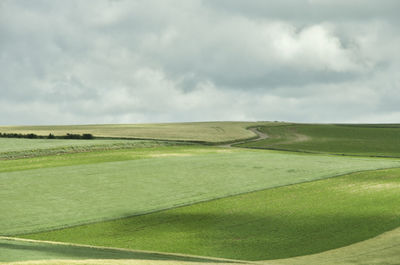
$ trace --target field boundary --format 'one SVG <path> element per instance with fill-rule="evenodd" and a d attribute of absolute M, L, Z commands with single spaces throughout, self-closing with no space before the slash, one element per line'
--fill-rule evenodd
<path fill-rule="evenodd" d="M 217 146 L 227 144 L 235 144 L 243 142 L 244 143 L 248 141 L 255 140 L 256 140 L 260 137 L 255 133 L 255 135 L 251 137 L 246 138 L 242 138 L 233 140 L 226 141 L 210 142 L 212 141 L 191 140 L 175 140 L 159 138 L 151 138 L 129 137 L 101 137 L 95 136 L 94 135 L 95 139 L 102 140 L 100 139 L 109 140 L 148 140 L 155 141 L 170 142 L 174 142 L 192 144 L 197 144 L 211 146 Z M 259 127 L 261 126 L 252 126 L 244 129 L 248 130 L 252 128 Z"/>
<path fill-rule="evenodd" d="M 289 149 L 266 147 L 244 147 L 234 146 L 236 147 L 246 149 L 263 150 L 278 151 L 287 152 L 300 153 L 316 155 L 338 156 L 356 157 L 373 158 L 383 158 L 400 159 L 400 156 L 394 156 L 374 155 L 364 155 L 350 154 L 332 153 L 322 152 L 312 151 L 293 149 Z"/>

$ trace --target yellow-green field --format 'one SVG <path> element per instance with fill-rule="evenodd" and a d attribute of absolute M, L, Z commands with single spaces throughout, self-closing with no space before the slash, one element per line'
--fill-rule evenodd
<path fill-rule="evenodd" d="M 179 140 L 213 142 L 226 142 L 255 137 L 254 133 L 246 129 L 248 127 L 262 125 L 276 125 L 280 123 L 260 122 L 198 122 L 196 123 L 175 123 L 153 124 L 126 124 L 104 125 L 81 125 L 59 126 L 0 126 L 0 132 L 7 133 L 34 133 L 38 135 L 47 135 L 51 133 L 55 135 L 64 135 L 68 133 L 80 134 L 89 133 L 99 137 L 133 138 L 154 139 Z"/>

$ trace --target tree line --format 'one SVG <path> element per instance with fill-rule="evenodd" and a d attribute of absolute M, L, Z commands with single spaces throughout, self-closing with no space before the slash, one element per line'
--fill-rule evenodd
<path fill-rule="evenodd" d="M 37 139 L 82 139 L 87 140 L 94 139 L 94 135 L 86 133 L 84 134 L 74 134 L 68 133 L 64 135 L 57 136 L 51 133 L 49 135 L 45 136 L 39 135 L 32 133 L 25 134 L 19 133 L 1 133 L 0 131 L 0 137 L 7 138 L 18 138 Z"/>

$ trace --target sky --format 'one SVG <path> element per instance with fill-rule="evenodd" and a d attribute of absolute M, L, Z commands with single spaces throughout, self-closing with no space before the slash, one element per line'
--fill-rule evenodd
<path fill-rule="evenodd" d="M 187 0 L 25 0 L 0 0 L 0 125 L 35 124 L 157 123 L 162 122 L 211 121 L 277 121 L 339 123 L 400 123 L 400 0 Z"/>

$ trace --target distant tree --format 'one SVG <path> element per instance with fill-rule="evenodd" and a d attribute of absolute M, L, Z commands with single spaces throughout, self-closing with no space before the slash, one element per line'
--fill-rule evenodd
<path fill-rule="evenodd" d="M 58 139 L 56 138 L 63 139 L 83 139 L 87 140 L 94 139 L 93 135 L 88 133 L 86 134 L 75 134 L 67 133 L 66 135 L 62 136 L 56 136 L 50 132 L 48 136 L 43 136 L 37 135 L 33 133 L 26 134 L 16 133 L 4 133 L 0 132 L 0 137 L 13 138 L 19 138 L 38 139 Z"/>
<path fill-rule="evenodd" d="M 82 139 L 88 139 L 86 140 L 93 139 L 94 138 L 92 134 L 83 134 L 82 137 Z"/>
<path fill-rule="evenodd" d="M 35 134 L 31 133 L 29 134 L 28 135 L 27 133 L 26 138 L 32 139 L 36 139 L 39 137 Z M 23 138 L 23 135 L 20 136 Z"/>

